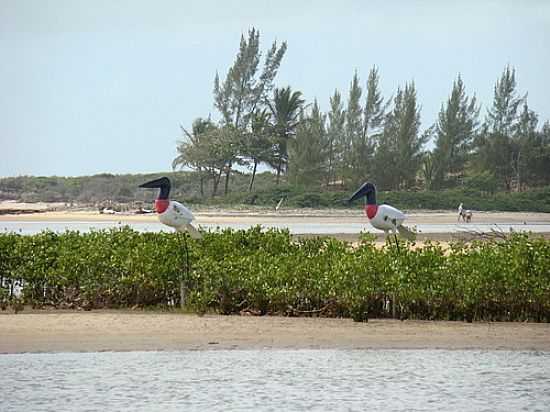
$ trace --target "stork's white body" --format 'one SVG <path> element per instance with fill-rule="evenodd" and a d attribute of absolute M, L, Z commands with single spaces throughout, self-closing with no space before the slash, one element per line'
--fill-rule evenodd
<path fill-rule="evenodd" d="M 365 212 L 372 226 L 377 229 L 384 231 L 386 235 L 391 231 L 395 236 L 398 232 L 403 236 L 410 240 L 414 240 L 415 234 L 408 228 L 402 225 L 406 218 L 406 216 L 403 212 L 389 205 L 384 204 L 378 205 L 376 201 L 376 187 L 371 182 L 366 182 L 350 197 L 349 202 L 366 197 Z"/>
<path fill-rule="evenodd" d="M 194 219 L 192 212 L 182 204 L 176 201 L 169 201 L 168 206 L 164 211 L 158 214 L 159 221 L 165 225 L 175 228 L 178 231 L 183 232 L 187 231 L 193 238 L 200 238 L 201 236 L 199 232 L 191 223 Z"/>
<path fill-rule="evenodd" d="M 176 201 L 169 201 L 167 209 L 163 212 L 158 214 L 160 222 L 168 226 L 172 227 L 176 229 L 183 228 L 194 220 L 194 216 L 190 210 L 180 203 Z"/>
<path fill-rule="evenodd" d="M 194 219 L 192 212 L 182 204 L 178 202 L 169 200 L 169 196 L 171 185 L 170 180 L 166 177 L 162 177 L 145 183 L 139 186 L 145 188 L 159 188 L 160 192 L 155 201 L 155 211 L 157 212 L 160 222 L 181 232 L 185 231 L 189 232 L 192 237 L 197 238 L 201 237 L 200 233 L 191 223 Z"/>
<path fill-rule="evenodd" d="M 402 225 L 406 218 L 405 214 L 399 210 L 389 205 L 382 204 L 378 206 L 376 213 L 372 218 L 369 218 L 371 225 L 375 228 L 386 232 L 391 231 L 396 231 L 398 227 Z"/>

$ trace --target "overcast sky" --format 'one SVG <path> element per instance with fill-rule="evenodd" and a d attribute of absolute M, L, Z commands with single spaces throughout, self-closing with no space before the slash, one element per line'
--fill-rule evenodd
<path fill-rule="evenodd" d="M 277 85 L 301 90 L 310 102 L 316 97 L 325 111 L 328 106 L 328 99 L 336 87 L 346 94 L 355 69 L 364 83 L 371 65 L 379 66 L 382 89 L 387 98 L 398 86 L 415 79 L 424 127 L 431 125 L 457 74 L 461 73 L 469 93 L 475 92 L 483 104 L 483 116 L 491 102 L 494 84 L 507 63 L 516 68 L 519 92 L 529 92 L 529 105 L 544 121 L 550 118 L 550 1 L 538 1 L 305 1 L 287 0 L 265 1 L 198 1 L 0 0 L 0 176 L 33 175 L 81 175 L 105 172 L 118 173 L 169 171 L 179 136 L 179 124 L 189 127 L 196 117 L 214 114 L 212 88 L 216 69 L 224 76 L 236 53 L 240 36 L 253 26 L 260 30 L 262 51 L 275 40 L 288 42 L 288 49 L 276 81 Z"/>

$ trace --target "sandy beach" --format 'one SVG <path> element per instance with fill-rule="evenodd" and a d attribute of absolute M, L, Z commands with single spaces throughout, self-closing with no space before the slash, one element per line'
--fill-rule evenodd
<path fill-rule="evenodd" d="M 0 353 L 47 352 L 66 352 L 160 350 L 267 349 L 433 349 L 550 350 L 550 324 L 520 323 L 480 323 L 380 320 L 374 319 L 365 324 L 346 319 L 264 317 L 207 315 L 202 317 L 195 315 L 154 312 L 98 311 L 88 312 L 56 311 L 13 314 L 0 313 Z"/>
<path fill-rule="evenodd" d="M 366 219 L 361 208 L 351 209 L 282 209 L 278 211 L 267 208 L 241 209 L 226 209 L 211 207 L 205 208 L 194 207 L 193 212 L 196 219 L 196 224 L 229 224 L 234 223 L 257 224 L 266 224 L 284 221 L 290 223 L 296 222 L 315 223 L 365 223 Z M 40 211 L 36 213 L 20 214 L 0 214 L 0 221 L 53 221 L 68 222 L 72 221 L 107 222 L 156 222 L 157 217 L 153 214 L 132 214 L 128 213 L 108 214 L 100 214 L 97 210 L 66 209 L 57 204 L 31 203 L 17 203 L 9 201 L 0 202 L 0 211 L 8 209 L 22 211 L 31 209 Z M 488 224 L 508 223 L 519 224 L 536 222 L 541 223 L 550 223 L 550 213 L 520 212 L 488 212 L 474 211 L 473 223 Z M 456 211 L 427 211 L 411 210 L 406 212 L 408 225 L 423 224 L 454 224 L 458 222 Z"/>
<path fill-rule="evenodd" d="M 267 208 L 237 209 L 225 209 L 213 207 L 193 207 L 193 212 L 196 219 L 196 224 L 228 224 L 235 223 L 258 224 L 266 224 L 283 221 L 290 223 L 294 222 L 333 223 L 365 223 L 366 219 L 361 208 L 349 209 L 282 209 L 278 211 Z M 61 204 L 35 203 L 19 203 L 11 201 L 2 201 L 0 205 L 0 210 L 36 211 L 36 213 L 12 214 L 0 214 L 0 221 L 54 221 L 67 222 L 71 221 L 108 222 L 156 222 L 157 217 L 153 214 L 133 214 L 129 213 L 101 214 L 97 210 L 64 208 Z M 520 224 L 533 222 L 542 223 L 550 223 L 550 213 L 520 212 L 488 212 L 474 211 L 473 222 L 488 224 L 509 223 Z M 456 211 L 434 211 L 412 210 L 407 212 L 407 223 L 411 225 L 427 223 L 434 224 L 453 224 L 458 222 Z"/>
<path fill-rule="evenodd" d="M 196 220 L 193 224 L 209 226 L 223 225 L 228 226 L 233 225 L 242 227 L 258 225 L 268 226 L 309 227 L 315 228 L 311 234 L 302 232 L 293 236 L 298 238 L 322 235 L 324 224 L 328 229 L 327 234 L 341 240 L 356 242 L 359 238 L 358 233 L 339 233 L 329 228 L 332 224 L 342 228 L 348 225 L 364 226 L 369 224 L 361 209 L 285 209 L 278 211 L 264 208 L 248 209 L 223 209 L 211 207 L 212 208 L 197 208 L 193 210 Z M 156 224 L 158 220 L 156 214 L 147 214 L 143 215 L 126 213 L 114 214 L 102 214 L 93 210 L 52 210 L 40 204 L 41 211 L 34 213 L 12 214 L 0 214 L 0 228 L 2 222 L 15 223 L 61 224 L 66 223 L 99 224 L 105 223 L 128 224 Z M 550 225 L 550 213 L 514 212 L 475 212 L 472 224 L 515 225 L 536 224 Z M 407 225 L 413 228 L 417 225 L 457 225 L 457 214 L 453 211 L 407 211 Z M 476 235 L 463 232 L 468 226 L 464 223 L 461 232 L 417 233 L 417 242 L 430 241 L 446 242 L 475 239 Z M 11 202 L 0 202 L 0 210 L 17 208 L 24 210 L 34 204 L 15 204 Z M 378 243 L 384 243 L 386 237 L 380 232 L 375 235 Z M 538 236 L 550 237 L 550 232 L 539 231 Z"/>

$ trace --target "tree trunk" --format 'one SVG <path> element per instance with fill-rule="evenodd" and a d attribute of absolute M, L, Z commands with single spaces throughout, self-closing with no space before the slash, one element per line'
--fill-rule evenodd
<path fill-rule="evenodd" d="M 328 164 L 327 179 L 326 183 L 327 187 L 329 187 L 332 179 L 333 165 L 333 139 L 331 139 L 329 145 L 329 153 Z"/>
<path fill-rule="evenodd" d="M 511 178 L 510 176 L 506 176 L 504 177 L 505 183 L 505 189 L 507 192 L 511 192 Z"/>
<path fill-rule="evenodd" d="M 200 178 L 200 193 L 202 199 L 204 196 L 204 175 L 202 170 L 203 169 L 199 167 L 198 169 Z"/>
<path fill-rule="evenodd" d="M 280 173 L 281 173 L 282 161 L 282 157 L 280 157 L 279 160 L 277 167 L 276 184 L 277 185 L 279 185 Z"/>
<path fill-rule="evenodd" d="M 254 166 L 253 171 L 250 182 L 249 187 L 249 192 L 251 192 L 252 191 L 255 178 L 255 176 L 257 168 L 257 159 L 254 159 Z"/>
<path fill-rule="evenodd" d="M 521 150 L 518 150 L 517 162 L 516 171 L 516 191 L 519 192 L 521 191 L 521 178 L 520 169 L 521 165 L 520 161 L 521 154 Z"/>
<path fill-rule="evenodd" d="M 231 171 L 232 164 L 230 163 L 228 167 L 227 167 L 225 180 L 224 191 L 224 195 L 225 197 L 228 193 L 229 180 Z"/>
<path fill-rule="evenodd" d="M 185 283 L 183 279 L 181 279 L 180 282 L 180 305 L 181 309 L 184 309 L 185 307 L 186 300 L 185 287 Z"/>
<path fill-rule="evenodd" d="M 220 168 L 218 175 L 214 177 L 212 197 L 215 197 L 217 194 L 218 187 L 221 177 L 222 171 L 223 173 L 223 168 Z"/>
<path fill-rule="evenodd" d="M 186 285 L 190 278 L 190 266 L 189 251 L 188 247 L 187 238 L 188 234 L 184 231 L 183 236 L 185 252 L 185 272 L 181 272 L 180 283 L 180 305 L 181 309 L 185 309 L 186 299 Z"/>

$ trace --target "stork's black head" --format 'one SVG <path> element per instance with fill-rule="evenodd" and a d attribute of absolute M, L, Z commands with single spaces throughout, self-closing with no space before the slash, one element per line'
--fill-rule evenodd
<path fill-rule="evenodd" d="M 367 197 L 367 204 L 376 204 L 376 190 L 375 185 L 369 182 L 365 182 L 364 184 L 360 186 L 358 190 L 354 193 L 348 201 L 350 203 L 365 196 Z"/>
<path fill-rule="evenodd" d="M 168 199 L 169 194 L 171 186 L 170 181 L 167 177 L 161 177 L 161 178 L 150 181 L 143 184 L 138 187 L 145 188 L 160 188 L 160 193 L 157 199 Z"/>

